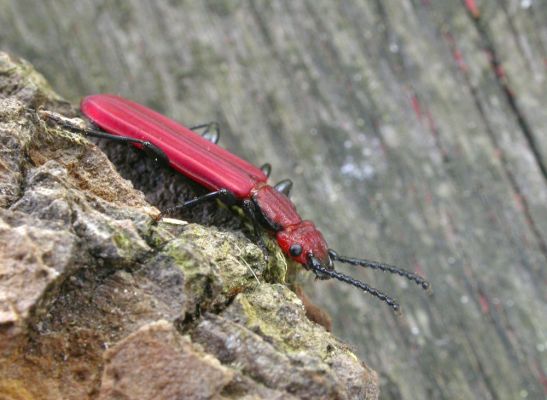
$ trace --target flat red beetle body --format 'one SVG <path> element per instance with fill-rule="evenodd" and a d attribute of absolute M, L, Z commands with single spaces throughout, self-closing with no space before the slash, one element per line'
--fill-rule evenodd
<path fill-rule="evenodd" d="M 268 178 L 260 169 L 236 156 L 176 122 L 150 109 L 126 99 L 114 95 L 102 94 L 85 97 L 81 104 L 82 112 L 93 122 L 108 133 L 120 136 L 127 136 L 150 142 L 162 150 L 167 155 L 171 167 L 204 186 L 213 190 L 224 188 L 229 190 L 239 199 L 247 198 L 253 187 L 259 182 L 265 182 Z"/>
<path fill-rule="evenodd" d="M 300 226 L 302 221 L 294 205 L 286 195 L 266 184 L 267 178 L 263 171 L 204 138 L 180 124 L 142 105 L 114 95 L 100 94 L 86 97 L 81 103 L 81 110 L 87 117 L 106 132 L 119 136 L 129 137 L 149 142 L 164 152 L 171 167 L 211 190 L 227 189 L 240 200 L 252 198 L 260 213 L 275 232 L 284 232 L 279 242 L 284 253 L 301 263 L 306 264 L 306 258 L 311 254 L 323 262 L 328 261 L 328 246 L 320 233 L 310 221 Z M 305 252 L 296 256 L 290 255 L 290 245 L 296 243 L 301 244 Z"/>
<path fill-rule="evenodd" d="M 84 129 L 51 112 L 41 110 L 41 115 L 72 130 L 91 136 L 132 144 L 146 151 L 157 159 L 168 163 L 174 169 L 198 183 L 214 191 L 205 195 L 185 202 L 177 208 L 191 207 L 204 201 L 219 199 L 229 204 L 239 204 L 252 219 L 259 244 L 265 247 L 258 232 L 259 222 L 272 231 L 280 247 L 286 255 L 311 270 L 320 278 L 334 278 L 365 291 L 385 302 L 395 310 L 400 307 L 395 300 L 367 284 L 334 270 L 333 261 L 375 269 L 400 275 L 428 289 L 430 284 L 419 275 L 390 265 L 338 255 L 334 250 L 329 249 L 322 234 L 311 221 L 303 220 L 288 196 L 292 182 L 285 180 L 272 187 L 266 183 L 268 178 L 265 172 L 178 123 L 148 108 L 123 98 L 107 94 L 87 96 L 81 103 L 81 110 L 91 121 L 103 130 Z"/>

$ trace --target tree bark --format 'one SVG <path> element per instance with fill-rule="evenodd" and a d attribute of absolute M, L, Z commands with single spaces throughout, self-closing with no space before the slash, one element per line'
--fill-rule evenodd
<path fill-rule="evenodd" d="M 399 278 L 338 266 L 345 271 L 398 297 L 404 308 L 403 317 L 394 316 L 387 306 L 339 282 L 308 282 L 308 292 L 332 314 L 334 331 L 345 340 L 381 375 L 383 399 L 464 398 L 499 399 L 542 398 L 545 392 L 546 346 L 545 266 L 547 255 L 547 159 L 546 114 L 547 6 L 540 1 L 368 1 L 209 1 L 203 2 L 143 1 L 124 2 L 0 0 L 0 46 L 31 61 L 67 99 L 75 101 L 82 95 L 99 92 L 117 93 L 145 104 L 189 125 L 216 119 L 222 126 L 221 145 L 258 165 L 268 160 L 273 166 L 273 181 L 288 177 L 295 181 L 292 197 L 304 217 L 313 219 L 338 253 L 377 259 L 421 272 L 433 282 L 434 295 L 430 297 Z M 153 175 L 152 163 L 143 173 Z"/>

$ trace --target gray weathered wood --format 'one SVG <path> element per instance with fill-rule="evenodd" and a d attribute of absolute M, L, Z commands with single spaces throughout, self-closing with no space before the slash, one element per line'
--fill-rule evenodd
<path fill-rule="evenodd" d="M 92 92 L 114 92 L 144 103 L 190 125 L 216 118 L 223 125 L 222 145 L 256 163 L 272 162 L 274 181 L 290 176 L 295 182 L 293 197 L 303 215 L 316 221 L 338 252 L 371 258 L 423 271 L 433 282 L 435 293 L 430 299 L 414 286 L 394 278 L 357 270 L 351 273 L 397 296 L 404 305 L 404 315 L 397 319 L 385 305 L 337 282 L 310 283 L 309 290 L 333 315 L 336 333 L 354 345 L 363 358 L 382 375 L 384 398 L 422 399 L 427 398 L 538 399 L 544 396 L 547 339 L 545 276 L 547 223 L 547 115 L 546 111 L 547 7 L 543 1 L 477 1 L 480 15 L 467 10 L 464 1 L 205 1 L 137 1 L 129 2 L 0 0 L 0 46 L 29 59 L 50 79 L 57 90 L 72 100 Z"/>

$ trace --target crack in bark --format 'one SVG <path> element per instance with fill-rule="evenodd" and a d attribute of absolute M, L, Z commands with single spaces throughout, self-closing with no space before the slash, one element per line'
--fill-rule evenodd
<path fill-rule="evenodd" d="M 497 51 L 493 42 L 485 26 L 482 24 L 480 15 L 473 15 L 468 8 L 466 8 L 472 21 L 472 24 L 476 29 L 489 58 L 491 69 L 494 74 L 496 82 L 504 95 L 509 106 L 516 118 L 518 125 L 524 136 L 533 155 L 535 161 L 541 172 L 543 178 L 547 183 L 547 166 L 544 161 L 541 151 L 536 141 L 535 136 L 524 114 L 521 110 L 517 103 L 510 86 L 506 75 L 503 70 L 501 61 L 499 59 Z"/>
<path fill-rule="evenodd" d="M 521 199 L 524 217 L 530 229 L 538 244 L 540 250 L 544 257 L 547 258 L 547 244 L 541 233 L 541 232 L 532 216 L 527 199 L 520 188 L 516 179 L 511 169 L 504 153 L 499 145 L 495 134 L 489 122 L 482 104 L 480 101 L 478 91 L 472 84 L 469 77 L 469 72 L 465 69 L 459 68 L 463 77 L 465 84 L 469 90 L 475 106 L 484 124 L 486 133 L 489 138 L 494 149 L 500 149 L 499 158 L 503 173 L 506 177 L 515 196 Z M 456 45 L 452 40 L 448 40 L 448 45 L 453 54 L 457 51 Z M 547 179 L 546 171 L 543 170 L 541 160 L 534 154 L 542 172 L 543 177 Z"/>

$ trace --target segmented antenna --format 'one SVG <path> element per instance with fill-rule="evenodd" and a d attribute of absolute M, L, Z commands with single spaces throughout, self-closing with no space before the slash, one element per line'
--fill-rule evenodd
<path fill-rule="evenodd" d="M 395 311 L 399 311 L 400 307 L 399 303 L 395 300 L 377 289 L 370 286 L 347 275 L 338 272 L 334 270 L 327 269 L 322 266 L 318 260 L 313 257 L 310 257 L 311 262 L 308 264 L 311 269 L 316 272 L 327 275 L 330 277 L 346 283 L 356 287 L 368 293 L 386 303 Z"/>
<path fill-rule="evenodd" d="M 353 265 L 356 265 L 382 271 L 400 275 L 415 283 L 419 285 L 425 290 L 430 289 L 430 283 L 426 280 L 420 276 L 413 273 L 397 267 L 377 262 L 360 259 L 351 258 L 343 256 L 338 255 L 333 249 L 329 249 L 329 255 L 332 260 Z"/>

